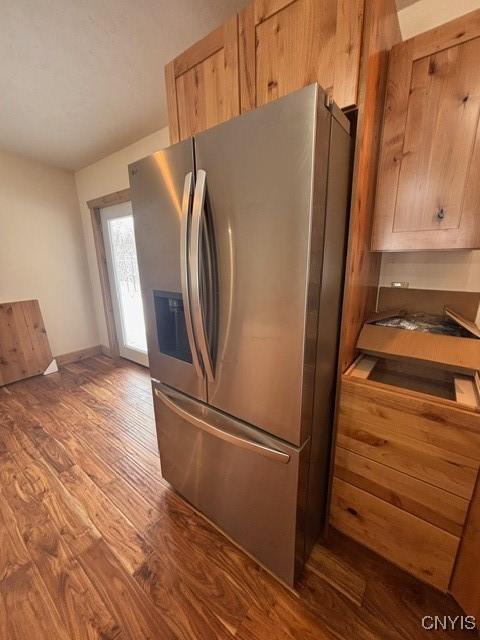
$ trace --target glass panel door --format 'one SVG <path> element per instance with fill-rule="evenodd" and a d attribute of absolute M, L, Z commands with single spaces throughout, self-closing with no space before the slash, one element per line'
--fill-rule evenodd
<path fill-rule="evenodd" d="M 148 367 L 147 347 L 144 317 L 137 258 L 131 202 L 127 202 L 102 209 L 101 214 L 103 233 L 115 321 L 119 343 L 119 350 L 121 356 Z"/>

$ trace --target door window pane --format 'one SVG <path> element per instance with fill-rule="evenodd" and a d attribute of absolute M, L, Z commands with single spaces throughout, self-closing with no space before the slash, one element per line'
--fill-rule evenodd
<path fill-rule="evenodd" d="M 113 266 L 125 346 L 147 352 L 145 327 L 134 233 L 133 216 L 128 216 L 108 219 L 108 224 L 112 255 Z"/>

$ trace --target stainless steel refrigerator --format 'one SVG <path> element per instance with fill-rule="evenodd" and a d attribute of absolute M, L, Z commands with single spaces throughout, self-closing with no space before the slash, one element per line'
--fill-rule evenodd
<path fill-rule="evenodd" d="M 319 85 L 312 85 L 140 160 L 129 167 L 136 239 L 144 306 L 162 475 L 176 490 L 261 563 L 289 585 L 293 585 L 324 522 L 326 491 L 343 282 L 350 170 L 351 142 L 347 118 L 326 97 Z"/>

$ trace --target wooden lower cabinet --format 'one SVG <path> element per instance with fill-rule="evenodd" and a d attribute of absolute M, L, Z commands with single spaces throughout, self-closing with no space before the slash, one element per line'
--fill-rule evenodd
<path fill-rule="evenodd" d="M 480 415 L 458 408 L 455 402 L 433 398 L 429 399 L 426 394 L 412 392 L 394 391 L 395 387 L 369 381 L 357 382 L 347 378 L 342 384 L 337 430 L 337 445 L 464 499 L 470 500 L 474 489 L 480 461 Z"/>
<path fill-rule="evenodd" d="M 462 406 L 458 402 L 366 379 L 355 379 L 355 365 L 342 378 L 339 405 L 330 521 L 333 526 L 422 580 L 446 592 L 449 587 L 480 467 L 480 413 Z"/>
<path fill-rule="evenodd" d="M 335 477 L 333 487 L 331 513 L 331 522 L 334 527 L 372 549 L 392 562 L 426 582 L 447 591 L 459 543 L 459 538 L 355 486 Z"/>

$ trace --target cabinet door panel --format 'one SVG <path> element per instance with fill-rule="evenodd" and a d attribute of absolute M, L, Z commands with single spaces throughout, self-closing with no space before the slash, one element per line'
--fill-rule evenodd
<path fill-rule="evenodd" d="M 433 525 L 354 486 L 335 477 L 333 481 L 331 520 L 331 524 L 336 528 L 410 573 L 445 592 L 447 591 L 459 543 L 459 538 L 448 533 Z"/>
<path fill-rule="evenodd" d="M 467 176 L 465 188 L 462 212 L 465 228 L 469 229 L 472 234 L 476 246 L 480 246 L 480 145 L 480 112 L 476 130 L 475 139 L 473 145 L 473 150 Z"/>
<path fill-rule="evenodd" d="M 257 96 L 256 105 L 260 106 L 314 82 L 318 81 L 327 92 L 333 92 L 336 15 L 335 3 L 329 2 L 315 2 L 311 0 L 297 0 L 261 22 L 256 27 L 256 72 Z"/>
<path fill-rule="evenodd" d="M 224 50 L 220 50 L 176 79 L 176 86 L 178 109 L 178 115 L 180 139 L 186 139 L 237 114 L 230 112 L 228 100 L 225 100 L 226 75 Z"/>
<path fill-rule="evenodd" d="M 480 77 L 478 73 L 478 61 L 480 57 L 480 20 L 472 19 L 471 15 L 454 21 L 456 35 L 452 43 L 452 28 L 447 25 L 398 45 L 392 50 L 385 107 L 372 242 L 372 250 L 394 251 L 480 248 L 480 187 L 478 177 L 480 166 Z M 477 38 L 466 27 L 470 24 L 477 25 Z"/>
<path fill-rule="evenodd" d="M 480 101 L 480 83 L 478 79 L 478 60 L 480 56 L 480 38 L 413 62 L 410 96 L 394 221 L 393 232 L 458 229 L 461 219 L 463 199 L 477 126 Z"/>
<path fill-rule="evenodd" d="M 238 21 L 236 16 L 194 45 L 166 66 L 165 71 L 167 90 L 167 100 L 169 111 L 170 137 L 172 143 L 188 138 L 206 129 L 238 115 L 240 110 L 238 71 Z"/>
<path fill-rule="evenodd" d="M 361 39 L 363 23 L 364 0 L 279 0 L 255 0 L 239 14 L 239 50 L 241 97 L 241 109 L 245 112 L 317 81 L 334 99 L 341 108 L 354 106 L 357 102 Z"/>

